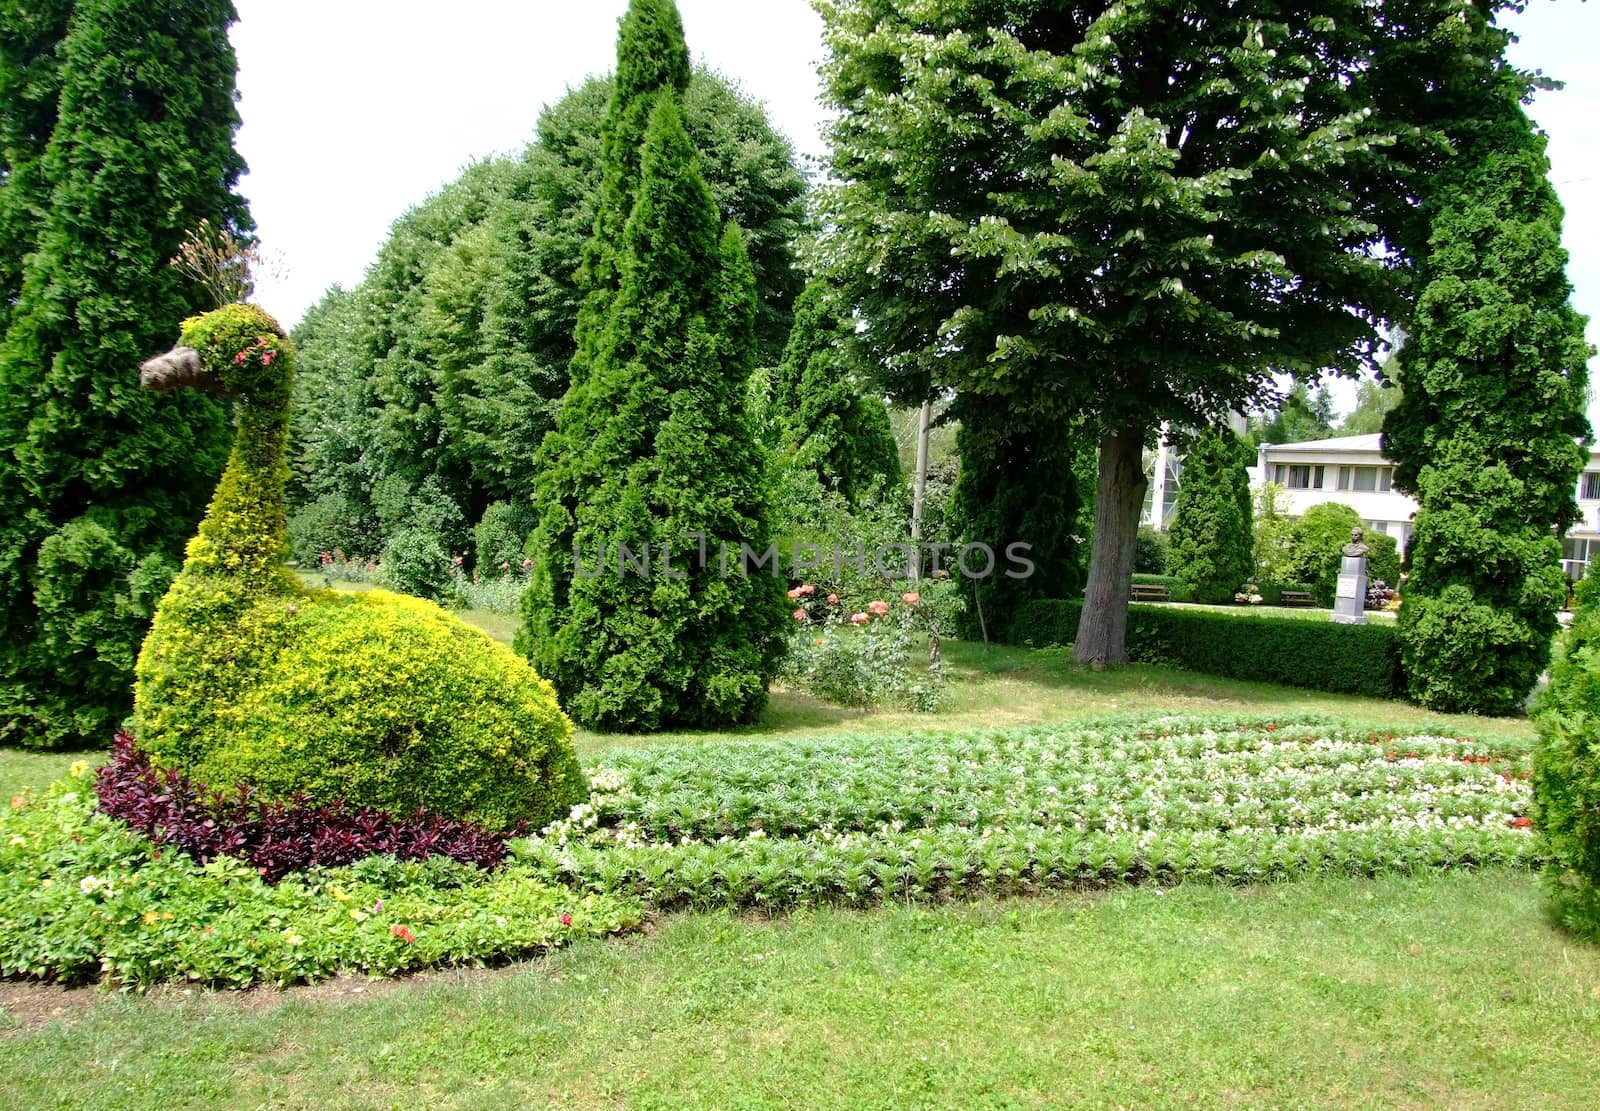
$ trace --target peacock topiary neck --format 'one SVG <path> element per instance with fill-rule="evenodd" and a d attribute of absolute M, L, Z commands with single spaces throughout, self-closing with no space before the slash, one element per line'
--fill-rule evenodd
<path fill-rule="evenodd" d="M 235 580 L 248 592 L 264 592 L 283 580 L 279 570 L 287 552 L 286 503 L 287 464 L 285 458 L 289 429 L 288 404 L 263 404 L 248 396 L 238 402 L 235 440 L 224 472 L 197 536 L 189 543 L 184 573 L 219 575 Z"/>

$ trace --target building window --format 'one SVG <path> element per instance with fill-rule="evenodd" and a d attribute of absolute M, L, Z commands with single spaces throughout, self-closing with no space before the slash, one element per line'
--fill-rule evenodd
<path fill-rule="evenodd" d="M 1275 464 L 1273 481 L 1290 489 L 1319 489 L 1323 487 L 1324 474 L 1325 468 L 1320 465 L 1295 465 Z"/>
<path fill-rule="evenodd" d="M 1585 471 L 1582 476 L 1582 483 L 1580 497 L 1586 500 L 1600 500 L 1600 471 Z"/>
<path fill-rule="evenodd" d="M 1340 466 L 1338 474 L 1338 489 L 1342 491 L 1365 492 L 1387 492 L 1391 489 L 1392 479 L 1392 468 L 1372 466 Z"/>

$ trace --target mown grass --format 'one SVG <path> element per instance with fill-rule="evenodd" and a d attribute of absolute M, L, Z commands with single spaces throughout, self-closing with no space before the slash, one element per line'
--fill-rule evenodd
<path fill-rule="evenodd" d="M 1544 922 L 1536 880 L 1522 873 L 1319 880 L 1252 889 L 1193 886 L 863 911 L 816 909 L 768 920 L 722 914 L 668 915 L 646 936 L 577 946 L 504 970 L 434 974 L 396 983 L 349 981 L 284 993 L 158 992 L 147 998 L 0 984 L 0 1095 L 17 1107 L 844 1107 L 1044 1106 L 1590 1107 L 1600 1043 L 1600 948 L 1576 943 Z M 1136 666 L 1103 673 L 1072 665 L 1067 652 L 947 642 L 945 659 L 954 677 L 947 708 L 935 716 L 840 709 L 779 687 L 760 723 L 739 732 L 754 743 L 830 733 L 1043 723 L 1152 712 L 1326 715 L 1373 728 L 1426 728 L 1528 742 L 1528 721 L 1436 716 L 1406 705 Z M 0 751 L 0 795 L 55 778 L 79 755 Z M 588 758 L 620 745 L 694 743 L 728 734 L 673 734 L 644 738 L 579 732 L 579 749 Z M 464 614 L 502 641 L 512 622 L 500 614 Z"/>
<path fill-rule="evenodd" d="M 1244 890 L 1199 886 L 865 912 L 818 910 L 763 921 L 720 914 L 668 917 L 649 937 L 583 944 L 507 971 L 439 974 L 393 985 L 342 984 L 281 994 L 93 996 L 69 1018 L 0 1038 L 0 1091 L 13 1106 L 95 1108 L 238 1107 L 919 1107 L 1196 1106 L 1592 1108 L 1595 1060 L 1600 1059 L 1600 949 L 1576 946 L 1541 921 L 1535 883 L 1525 875 L 1454 875 L 1369 881 L 1323 880 Z"/>

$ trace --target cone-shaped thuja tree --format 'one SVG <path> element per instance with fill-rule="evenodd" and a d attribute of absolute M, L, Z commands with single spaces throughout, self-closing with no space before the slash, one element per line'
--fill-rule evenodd
<path fill-rule="evenodd" d="M 1437 190 L 1423 289 L 1406 345 L 1397 360 L 1402 399 L 1385 421 L 1385 453 L 1396 463 L 1395 486 L 1417 496 L 1420 506 L 1410 551 L 1411 569 L 1400 617 L 1403 657 L 1413 699 L 1430 708 L 1450 712 L 1509 713 L 1519 707 L 1547 663 L 1566 587 L 1556 533 L 1576 521 L 1575 486 L 1584 461 L 1587 344 L 1583 317 L 1572 310 L 1561 239 L 1562 208 L 1549 182 L 1543 140 L 1518 104 L 1516 84 L 1508 83 L 1497 118 L 1491 116 L 1461 144 L 1461 155 Z"/>
<path fill-rule="evenodd" d="M 897 485 L 901 477 L 898 453 L 883 400 L 864 392 L 862 375 L 850 344 L 852 329 L 823 282 L 809 284 L 796 301 L 794 326 L 775 377 L 771 409 L 780 428 L 782 449 L 792 453 L 795 463 L 814 471 L 820 481 L 836 489 L 853 508 L 882 484 Z"/>
<path fill-rule="evenodd" d="M 651 51 L 670 4 L 635 3 L 623 25 L 617 86 L 650 103 L 635 182 L 615 181 L 613 159 L 607 160 L 607 201 L 631 198 L 632 207 L 615 242 L 591 245 L 584 264 L 592 286 L 579 327 L 580 356 L 536 488 L 535 577 L 523 602 L 517 645 L 555 685 L 572 717 L 595 728 L 646 730 L 678 725 L 705 727 L 747 721 L 762 708 L 781 650 L 786 617 L 781 584 L 768 573 L 740 574 L 742 546 L 764 553 L 769 531 L 760 457 L 745 428 L 742 404 L 755 350 L 753 279 L 741 234 L 732 226 L 719 235 L 718 218 L 681 120 L 672 72 L 655 88 L 631 85 L 629 59 L 643 38 Z M 596 239 L 619 226 L 603 203 Z M 613 116 L 627 125 L 637 107 L 613 102 Z M 624 546 L 635 558 L 619 569 Z M 615 290 L 603 283 L 614 272 Z"/>
<path fill-rule="evenodd" d="M 1231 601 L 1241 585 L 1255 574 L 1253 548 L 1253 508 L 1249 477 L 1250 450 L 1244 442 L 1227 426 L 1214 426 L 1203 432 L 1185 458 L 1182 480 L 1170 533 L 1169 573 L 1193 585 L 1198 602 L 1215 603 Z"/>
<path fill-rule="evenodd" d="M 205 218 L 215 228 L 249 229 L 245 202 L 232 190 L 244 164 L 233 149 L 235 60 L 226 32 L 236 15 L 229 0 L 174 0 L 164 5 L 115 0 L 79 0 L 59 51 L 59 113 L 40 170 L 51 191 L 0 354 L 0 743 L 48 745 L 104 739 L 131 707 L 132 665 L 155 602 L 163 592 L 219 474 L 228 443 L 225 413 L 216 401 L 197 395 L 159 399 L 138 389 L 138 363 L 169 345 L 182 319 L 208 306 L 200 286 L 167 264 L 186 235 Z"/>
<path fill-rule="evenodd" d="M 964 619 L 966 635 L 1005 639 L 1017 609 L 1029 599 L 1075 597 L 1082 590 L 1085 552 L 1082 538 L 1075 536 L 1085 495 L 1076 467 L 1085 437 L 1068 422 L 1024 422 L 1002 404 L 972 394 L 959 397 L 954 408 L 960 423 L 956 441 L 961 463 L 952 506 L 962 547 L 942 564 L 959 576 L 967 602 Z"/>

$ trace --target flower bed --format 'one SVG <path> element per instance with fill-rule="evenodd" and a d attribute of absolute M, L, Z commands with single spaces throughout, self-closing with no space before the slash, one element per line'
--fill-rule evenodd
<path fill-rule="evenodd" d="M 188 981 L 237 987 L 316 980 L 344 970 L 383 976 L 430 966 L 492 962 L 538 952 L 574 937 L 605 934 L 634 927 L 642 917 L 636 900 L 600 895 L 580 896 L 513 862 L 492 873 L 442 857 L 408 863 L 380 855 L 343 867 L 300 871 L 271 886 L 251 866 L 227 855 L 202 864 L 175 848 L 163 847 L 96 809 L 92 782 L 82 768 L 40 795 L 20 794 L 0 809 L 0 976 L 137 986 Z"/>
<path fill-rule="evenodd" d="M 1202 724 L 1173 719 L 1137 727 L 857 737 L 782 746 L 736 745 L 659 748 L 614 754 L 589 804 L 539 837 L 511 842 L 515 856 L 579 890 L 634 893 L 658 906 L 782 907 L 819 902 L 865 903 L 882 898 L 935 898 L 976 891 L 1008 893 L 1153 880 L 1210 879 L 1238 882 L 1329 872 L 1368 874 L 1422 868 L 1532 863 L 1536 852 L 1527 821 L 1529 763 L 1525 752 L 1446 736 L 1360 734 L 1321 724 Z"/>

